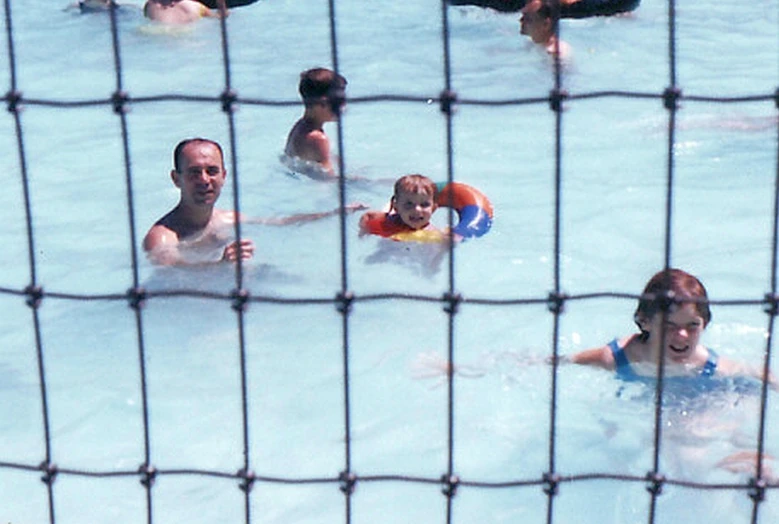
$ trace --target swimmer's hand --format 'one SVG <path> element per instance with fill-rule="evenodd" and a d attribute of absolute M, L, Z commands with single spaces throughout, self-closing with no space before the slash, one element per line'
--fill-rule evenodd
<path fill-rule="evenodd" d="M 715 466 L 734 473 L 747 473 L 755 476 L 757 470 L 758 454 L 754 451 L 741 451 L 730 455 L 719 461 Z M 776 478 L 769 462 L 774 461 L 774 457 L 768 454 L 763 454 L 762 459 L 763 463 L 762 468 L 763 477 L 771 482 L 775 482 Z"/>
<path fill-rule="evenodd" d="M 345 212 L 350 213 L 362 210 L 370 209 L 367 204 L 360 202 L 353 202 L 355 203 L 350 203 L 344 206 Z"/>
<path fill-rule="evenodd" d="M 466 378 L 477 378 L 482 377 L 486 374 L 486 370 L 479 366 L 463 364 L 452 366 L 448 359 L 435 352 L 428 352 L 424 353 L 419 353 L 411 364 L 411 377 L 418 380 L 432 379 L 436 379 L 433 385 L 434 388 L 445 382 L 450 372 Z"/>
<path fill-rule="evenodd" d="M 225 247 L 222 258 L 222 261 L 236 262 L 240 258 L 244 260 L 252 258 L 254 253 L 255 248 L 253 242 L 248 239 L 242 239 L 239 241 L 235 241 Z"/>

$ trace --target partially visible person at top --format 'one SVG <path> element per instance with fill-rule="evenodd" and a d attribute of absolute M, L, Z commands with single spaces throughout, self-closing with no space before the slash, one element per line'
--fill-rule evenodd
<path fill-rule="evenodd" d="M 395 182 L 394 191 L 387 211 L 368 211 L 360 218 L 360 236 L 368 234 L 377 234 L 388 238 L 399 233 L 411 233 L 419 231 L 428 231 L 442 239 L 448 235 L 434 226 L 431 222 L 433 214 L 438 208 L 437 200 L 438 192 L 436 184 L 429 178 L 419 174 L 410 174 L 401 177 Z M 456 234 L 454 239 L 459 240 Z"/>
<path fill-rule="evenodd" d="M 337 121 L 344 106 L 344 92 L 347 82 L 345 78 L 326 68 L 313 68 L 300 74 L 299 91 L 304 103 L 304 114 L 294 125 L 288 135 L 285 150 L 286 157 L 291 160 L 308 164 L 309 169 L 300 169 L 304 174 L 317 178 L 334 178 L 336 175 L 330 151 L 330 142 L 323 128 L 325 123 Z"/>
<path fill-rule="evenodd" d="M 212 10 L 196 0 L 147 0 L 143 8 L 144 16 L 152 20 L 165 24 L 178 25 L 191 23 L 205 17 L 220 17 L 219 10 Z"/>
<path fill-rule="evenodd" d="M 122 3 L 117 2 L 114 0 L 79 0 L 78 2 L 69 4 L 66 10 L 77 9 L 83 14 L 90 13 L 107 12 L 112 5 L 118 9 L 123 10 L 126 8 L 133 8 L 137 9 L 139 7 L 132 4 Z"/>
<path fill-rule="evenodd" d="M 633 11 L 639 6 L 641 0 L 559 0 L 560 18 L 582 18 L 598 16 L 608 16 L 619 15 Z M 459 6 L 466 5 L 471 5 L 489 8 L 505 13 L 521 11 L 527 4 L 529 0 L 449 0 L 450 4 Z"/>
<path fill-rule="evenodd" d="M 225 8 L 231 8 L 229 9 L 251 5 L 259 0 L 225 0 Z M 221 0 L 198 0 L 203 4 L 212 9 L 219 9 Z"/>
<path fill-rule="evenodd" d="M 234 212 L 214 208 L 227 176 L 222 148 L 217 142 L 202 137 L 182 140 L 175 148 L 173 156 L 174 167 L 170 174 L 172 181 L 180 191 L 180 199 L 177 205 L 153 225 L 144 238 L 143 247 L 152 262 L 163 265 L 198 264 L 251 258 L 256 250 L 250 239 L 231 240 L 236 217 Z M 340 208 L 325 212 L 293 215 L 288 217 L 264 219 L 239 217 L 242 222 L 275 225 L 299 224 L 339 214 Z M 345 205 L 345 213 L 367 208 L 361 204 Z"/>
<path fill-rule="evenodd" d="M 530 0 L 521 11 L 520 24 L 520 34 L 528 36 L 532 42 L 544 48 L 547 53 L 565 63 L 570 60 L 572 52 L 569 45 L 558 38 L 559 17 L 558 10 L 552 0 Z"/>
<path fill-rule="evenodd" d="M 117 4 L 112 0 L 79 0 L 76 4 L 72 4 L 73 7 L 78 7 L 82 13 L 94 12 L 99 11 L 104 11 L 108 10 L 111 4 Z"/>
<path fill-rule="evenodd" d="M 762 380 L 762 371 L 719 355 L 702 344 L 700 339 L 712 316 L 705 287 L 698 278 L 680 269 L 671 269 L 656 273 L 647 283 L 634 314 L 634 320 L 639 329 L 638 333 L 613 340 L 604 346 L 579 352 L 566 359 L 574 363 L 594 366 L 615 371 L 618 377 L 627 380 L 635 380 L 644 377 L 656 378 L 660 357 L 664 354 L 664 377 L 696 377 L 703 381 L 716 377 L 746 377 Z M 672 298 L 664 315 L 662 309 L 664 296 Z M 768 377 L 770 385 L 776 389 L 776 383 L 772 375 Z"/>

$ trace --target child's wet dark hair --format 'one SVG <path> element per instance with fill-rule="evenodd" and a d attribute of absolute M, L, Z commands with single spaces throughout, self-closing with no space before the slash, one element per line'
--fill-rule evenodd
<path fill-rule="evenodd" d="M 324 98 L 328 99 L 334 112 L 338 113 L 345 100 L 345 88 L 347 84 L 347 80 L 342 76 L 329 69 L 323 68 L 314 68 L 301 73 L 299 87 L 299 92 L 305 104 L 310 105 L 320 102 Z"/>
<path fill-rule="evenodd" d="M 704 322 L 704 328 L 708 325 L 712 317 L 708 301 L 707 291 L 698 278 L 682 270 L 671 268 L 657 273 L 651 278 L 645 287 L 634 315 L 634 320 L 641 330 L 643 339 L 648 339 L 648 334 L 641 326 L 639 322 L 649 320 L 664 309 L 670 309 L 684 303 L 692 303 Z"/>

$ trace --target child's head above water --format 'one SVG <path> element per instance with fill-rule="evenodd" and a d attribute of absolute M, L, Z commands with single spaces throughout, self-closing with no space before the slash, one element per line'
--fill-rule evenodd
<path fill-rule="evenodd" d="M 633 317 L 641 332 L 641 336 L 645 341 L 650 335 L 650 327 L 657 314 L 662 312 L 663 301 L 670 297 L 669 292 L 677 303 L 668 310 L 671 315 L 681 310 L 687 310 L 693 315 L 699 317 L 704 329 L 711 320 L 712 316 L 708 302 L 707 291 L 698 278 L 680 269 L 670 269 L 666 271 L 660 271 L 651 278 L 645 287 Z M 653 294 L 655 298 L 646 296 Z"/>
<path fill-rule="evenodd" d="M 429 224 L 433 214 L 437 208 L 436 200 L 437 194 L 436 184 L 430 179 L 422 175 L 416 174 L 402 176 L 396 181 L 391 206 L 403 223 L 410 228 L 418 230 L 426 228 Z"/>
<path fill-rule="evenodd" d="M 324 103 L 332 105 L 335 113 L 343 105 L 344 91 L 348 81 L 342 76 L 329 69 L 323 68 L 314 68 L 305 71 L 300 75 L 299 92 L 304 102 L 307 107 L 313 106 Z"/>

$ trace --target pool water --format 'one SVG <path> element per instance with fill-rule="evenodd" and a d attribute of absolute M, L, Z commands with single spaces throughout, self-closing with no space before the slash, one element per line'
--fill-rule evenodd
<path fill-rule="evenodd" d="M 610 291 L 635 295 L 664 262 L 669 117 L 660 99 L 607 96 L 567 100 L 562 117 L 560 257 L 555 256 L 555 116 L 546 103 L 478 106 L 467 101 L 544 98 L 554 84 L 551 60 L 518 34 L 517 17 L 469 7 L 449 7 L 452 86 L 460 99 L 452 123 L 453 177 L 488 194 L 496 211 L 490 234 L 455 247 L 454 289 L 470 300 L 546 299 L 559 273 L 561 290 L 571 295 Z M 278 160 L 290 127 L 301 114 L 296 85 L 301 70 L 332 64 L 327 1 L 263 0 L 233 11 L 228 21 L 232 87 L 244 101 L 235 115 L 237 147 L 229 148 L 229 127 L 219 102 L 137 100 L 158 95 L 220 96 L 225 84 L 219 23 L 210 19 L 185 29 L 161 30 L 141 18 L 139 4 L 128 3 L 118 17 L 122 86 L 132 99 L 127 117 L 137 241 L 179 198 L 169 178 L 173 146 L 184 137 L 207 136 L 225 145 L 229 171 L 220 204 L 230 209 L 234 184 L 238 184 L 243 214 L 267 218 L 337 208 L 339 186 L 289 174 Z M 712 300 L 759 299 L 770 292 L 777 155 L 777 110 L 771 99 L 728 104 L 683 99 L 675 133 L 670 262 L 701 277 Z M 392 194 L 387 180 L 416 171 L 441 182 L 448 177 L 446 120 L 434 100 L 445 86 L 440 3 L 339 0 L 335 2 L 339 70 L 348 80 L 349 103 L 340 127 L 345 172 L 374 182 L 348 182 L 345 198 L 381 209 Z M 29 102 L 21 115 L 33 224 L 36 281 L 45 291 L 82 295 L 123 294 L 133 283 L 130 233 L 120 122 L 109 106 L 55 107 Z M 350 467 L 358 476 L 399 475 L 437 479 L 447 472 L 448 392 L 444 374 L 450 322 L 440 302 L 397 299 L 354 302 L 349 319 Z M 545 304 L 495 305 L 463 303 L 454 319 L 454 472 L 465 481 L 537 480 L 549 468 L 549 421 L 553 319 Z M 345 468 L 343 320 L 332 304 L 252 302 L 245 313 L 249 462 L 258 475 L 288 479 L 334 478 Z M 152 464 L 159 470 L 191 469 L 236 473 L 244 461 L 240 359 L 236 314 L 226 300 L 176 296 L 149 299 L 142 311 Z M 54 464 L 89 472 L 135 471 L 145 458 L 136 319 L 125 301 L 47 299 L 39 310 Z M 771 95 L 779 84 L 779 3 L 775 0 L 746 4 L 702 1 L 676 4 L 676 81 L 685 96 L 720 97 Z M 624 390 L 608 372 L 564 366 L 559 369 L 555 467 L 561 475 L 601 473 L 643 476 L 652 469 L 654 406 L 645 391 Z M 109 21 L 104 14 L 83 15 L 42 0 L 11 3 L 17 88 L 27 100 L 107 100 L 117 88 Z M 561 35 L 575 50 L 561 81 L 571 95 L 610 91 L 660 94 L 669 85 L 667 4 L 645 0 L 633 15 L 562 22 Z M 757 447 L 759 398 L 728 395 L 668 406 L 664 419 L 660 470 L 671 479 L 713 483 L 746 483 L 749 474 L 733 474 L 715 466 L 727 455 Z M 343 287 L 339 221 L 336 217 L 298 226 L 245 225 L 242 232 L 257 243 L 257 255 L 244 266 L 244 286 L 254 297 L 332 299 Z M 35 466 L 46 458 L 32 312 L 17 293 L 0 293 L 0 462 Z M 346 216 L 347 288 L 357 296 L 392 293 L 439 298 L 449 290 L 448 253 L 435 244 L 405 245 L 357 235 L 358 214 Z M 136 476 L 99 478 L 60 474 L 53 485 L 56 522 L 146 522 L 146 493 Z M 196 475 L 159 475 L 152 491 L 156 522 L 244 522 L 245 511 L 237 480 Z M 0 195 L 0 288 L 22 291 L 31 281 L 22 180 L 13 118 L 7 112 L 0 148 L 7 183 Z M 562 484 L 554 508 L 554 522 L 646 522 L 650 500 L 643 483 L 592 480 Z M 353 522 L 446 522 L 446 501 L 439 484 L 360 480 L 352 499 Z M 337 483 L 283 484 L 257 481 L 250 495 L 253 522 L 344 523 L 346 507 Z M 547 522 L 547 499 L 540 486 L 489 489 L 461 485 L 453 502 L 452 522 Z M 633 299 L 595 299 L 566 302 L 557 342 L 562 354 L 594 346 L 632 331 Z M 654 522 L 750 522 L 752 503 L 743 490 L 697 490 L 665 485 Z M 761 306 L 717 306 L 703 342 L 724 355 L 759 366 L 765 353 L 768 319 Z M 0 522 L 49 522 L 48 494 L 39 473 L 0 466 Z M 152 292 L 188 289 L 227 294 L 237 285 L 233 267 L 155 268 L 141 256 L 140 283 Z M 767 452 L 778 433 L 774 394 L 769 393 Z M 758 521 L 775 522 L 779 514 L 774 491 L 769 492 Z M 0 48 L 0 82 L 12 86 L 6 39 Z M 391 93 L 419 97 L 421 102 L 358 101 Z M 325 126 L 335 146 L 339 127 Z M 290 102 L 269 107 L 255 101 Z"/>

